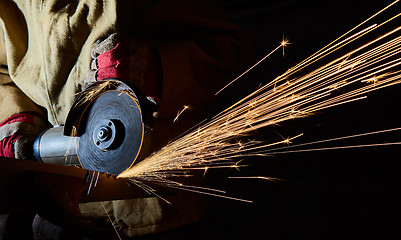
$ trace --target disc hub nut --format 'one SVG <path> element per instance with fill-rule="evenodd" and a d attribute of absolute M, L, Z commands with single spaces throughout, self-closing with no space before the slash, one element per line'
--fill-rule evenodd
<path fill-rule="evenodd" d="M 93 142 L 100 150 L 105 151 L 109 150 L 113 147 L 115 147 L 117 140 L 117 129 L 116 124 L 117 123 L 113 122 L 118 120 L 111 120 L 108 119 L 100 121 L 96 126 L 95 129 L 99 129 L 96 131 L 94 131 L 92 136 Z"/>

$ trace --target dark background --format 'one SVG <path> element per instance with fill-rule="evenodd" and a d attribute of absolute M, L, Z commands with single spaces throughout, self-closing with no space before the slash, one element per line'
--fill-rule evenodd
<path fill-rule="evenodd" d="M 212 199 L 211 210 L 205 220 L 179 231 L 168 234 L 176 239 L 353 239 L 376 237 L 382 239 L 399 237 L 400 225 L 400 172 L 401 168 L 399 152 L 401 146 L 335 150 L 317 152 L 285 154 L 267 158 L 249 159 L 244 163 L 251 165 L 239 171 L 233 170 L 220 175 L 239 176 L 266 176 L 284 179 L 286 181 L 273 182 L 262 180 L 244 180 L 221 178 L 211 183 L 211 186 L 228 191 L 228 195 L 252 200 L 252 204 L 222 199 Z M 283 36 L 288 37 L 292 44 L 287 47 L 285 57 L 277 53 L 227 89 L 223 96 L 227 97 L 226 102 L 216 102 L 217 109 L 248 94 L 260 84 L 266 83 L 304 59 L 384 7 L 393 1 L 366 1 L 354 0 L 343 1 L 290 0 L 272 1 L 240 0 L 224 0 L 224 6 L 236 23 L 249 32 L 253 40 L 252 61 L 256 62 L 277 46 Z M 309 118 L 291 121 L 273 129 L 267 129 L 259 134 L 267 139 L 277 137 L 276 131 L 283 136 L 305 135 L 296 143 L 300 143 L 372 131 L 392 128 L 401 126 L 399 106 L 401 102 L 399 98 L 400 86 L 396 86 L 370 94 L 366 100 L 327 110 Z M 400 141 L 399 132 L 391 134 L 337 143 L 341 145 L 350 145 L 377 142 Z M 399 4 L 392 8 L 399 12 Z M 390 10 L 387 16 L 393 16 Z"/>
<path fill-rule="evenodd" d="M 214 239 L 356 239 L 360 239 L 365 237 L 394 238 L 400 235 L 400 165 L 400 146 L 389 147 L 354 149 L 280 155 L 267 159 L 254 159 L 248 161 L 252 166 L 231 175 L 277 177 L 287 180 L 282 182 L 270 182 L 263 180 L 227 180 L 226 184 L 233 195 L 254 200 L 254 205 L 224 200 L 214 209 L 215 229 L 220 229 Z M 264 80 L 270 80 L 304 59 L 387 5 L 393 1 L 290 1 L 239 1 L 226 1 L 227 9 L 237 23 L 249 30 L 253 38 L 255 62 L 262 57 L 280 41 L 283 35 L 289 38 L 293 44 L 289 45 L 284 58 L 279 53 L 262 64 L 232 89 L 259 83 Z M 299 142 L 305 142 L 401 126 L 399 107 L 399 86 L 370 94 L 367 100 L 324 111 L 313 117 L 285 123 L 279 128 L 266 130 L 265 137 L 269 138 L 269 130 L 275 130 L 285 136 L 293 136 L 301 132 L 306 135 Z M 386 142 L 399 139 L 399 133 L 379 137 L 365 138 L 339 144 L 359 144 L 367 142 Z M 398 12 L 401 5 L 392 7 Z"/>

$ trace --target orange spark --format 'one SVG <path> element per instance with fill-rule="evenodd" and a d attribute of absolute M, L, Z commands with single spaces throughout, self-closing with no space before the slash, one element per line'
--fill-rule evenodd
<path fill-rule="evenodd" d="M 178 121 L 178 119 L 183 112 L 188 109 L 189 109 L 189 105 L 184 105 L 182 110 L 179 111 L 176 116 L 174 120 L 172 121 L 174 122 Z"/>
<path fill-rule="evenodd" d="M 283 35 L 283 38 L 280 44 L 280 46 L 282 47 L 283 55 L 284 58 L 285 54 L 285 50 L 284 52 L 285 47 L 287 47 L 290 43 L 287 37 L 286 39 Z"/>
<path fill-rule="evenodd" d="M 284 39 L 280 44 L 279 46 L 278 46 L 269 53 L 266 55 L 256 63 L 241 74 L 236 78 L 222 88 L 217 92 L 214 94 L 217 95 L 226 88 L 233 83 L 246 74 L 266 59 L 275 52 L 281 47 L 285 48 L 284 47 L 283 42 L 284 44 Z M 286 44 L 288 44 L 287 42 Z"/>

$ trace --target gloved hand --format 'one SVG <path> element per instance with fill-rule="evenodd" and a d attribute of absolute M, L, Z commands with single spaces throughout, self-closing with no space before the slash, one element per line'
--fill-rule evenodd
<path fill-rule="evenodd" d="M 121 40 L 118 34 L 114 33 L 107 38 L 101 41 L 99 40 L 94 43 L 92 47 L 91 54 L 92 60 L 90 69 L 86 74 L 84 81 L 83 90 L 90 86 L 93 82 L 110 79 L 117 79 L 126 83 L 135 88 L 134 90 L 139 100 L 141 107 L 144 120 L 147 127 L 151 128 L 155 114 L 156 113 L 162 92 L 162 81 L 163 77 L 160 57 L 149 45 L 132 38 Z"/>
<path fill-rule="evenodd" d="M 48 127 L 47 123 L 38 116 L 30 113 L 19 113 L 21 114 L 16 114 L 8 118 L 1 123 L 0 124 L 0 157 L 4 157 L 22 159 L 28 159 L 33 160 L 33 143 L 37 136 Z"/>
<path fill-rule="evenodd" d="M 92 60 L 90 68 L 86 75 L 83 88 L 85 88 L 95 81 L 110 79 L 117 79 L 138 88 L 149 100 L 157 104 L 162 94 L 162 74 L 161 61 L 158 55 L 149 45 L 134 39 L 129 39 L 121 40 L 118 35 L 119 34 L 114 33 L 107 38 L 101 41 L 99 40 L 95 42 L 92 48 L 91 53 Z"/>

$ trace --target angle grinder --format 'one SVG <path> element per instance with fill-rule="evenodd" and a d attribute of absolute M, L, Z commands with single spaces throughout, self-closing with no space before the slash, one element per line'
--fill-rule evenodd
<path fill-rule="evenodd" d="M 145 133 L 145 127 L 143 115 L 140 103 L 140 98 L 131 87 L 121 81 L 113 79 L 96 82 L 77 96 L 68 114 L 65 126 L 56 126 L 45 131 L 34 141 L 34 155 L 36 159 L 47 163 L 60 164 L 70 166 L 80 166 L 86 169 L 117 175 L 132 166 L 141 151 Z"/>

